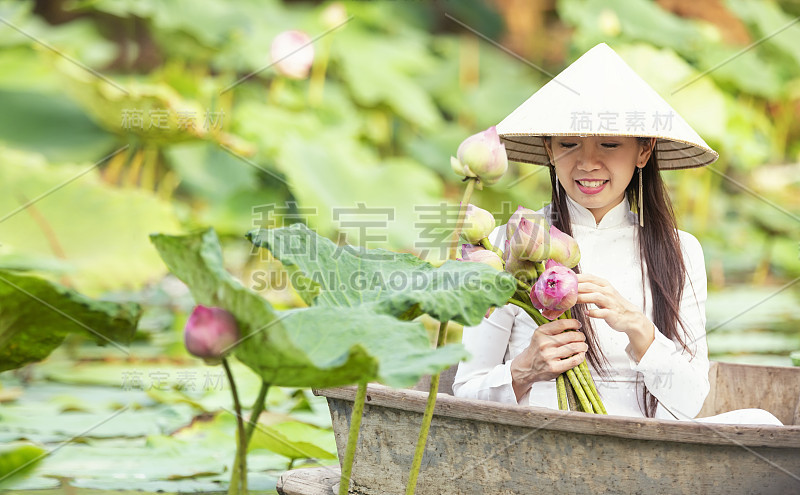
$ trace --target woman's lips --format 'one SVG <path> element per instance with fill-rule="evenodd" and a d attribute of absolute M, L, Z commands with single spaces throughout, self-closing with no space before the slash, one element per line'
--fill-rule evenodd
<path fill-rule="evenodd" d="M 604 189 L 608 182 L 606 179 L 600 186 L 594 187 L 589 187 L 583 186 L 580 182 L 576 181 L 574 182 L 578 185 L 579 190 L 585 194 L 594 194 L 598 193 Z"/>

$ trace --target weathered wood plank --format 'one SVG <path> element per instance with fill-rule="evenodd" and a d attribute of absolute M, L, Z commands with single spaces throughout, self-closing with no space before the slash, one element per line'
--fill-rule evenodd
<path fill-rule="evenodd" d="M 338 488 L 341 472 L 338 466 L 331 467 L 303 468 L 284 472 L 280 477 L 276 485 L 276 489 L 280 495 L 334 495 L 338 492 Z"/>
<path fill-rule="evenodd" d="M 795 412 L 800 396 L 800 367 L 761 366 L 729 363 L 719 363 L 716 373 L 714 407 L 715 414 L 737 409 L 752 408 L 761 408 L 769 411 L 785 424 L 797 424 L 795 417 Z"/>
<path fill-rule="evenodd" d="M 596 435 L 606 435 L 632 439 L 670 441 L 688 443 L 726 445 L 739 445 L 754 447 L 800 448 L 800 426 L 728 425 L 629 417 L 597 415 L 571 411 L 560 411 L 551 409 L 458 398 L 439 393 L 435 409 L 436 416 L 470 420 L 492 422 L 499 424 Z M 367 393 L 367 404 L 418 413 L 424 412 L 427 394 L 419 391 L 393 389 L 380 385 L 370 384 Z M 352 401 L 355 395 L 355 386 L 313 391 L 318 395 Z"/>
<path fill-rule="evenodd" d="M 541 493 L 800 493 L 800 426 L 729 425 L 596 415 L 457 398 L 440 392 L 418 483 L 417 495 L 464 494 L 504 495 L 531 491 Z M 427 396 L 427 383 L 421 381 L 414 390 L 395 390 L 379 385 L 369 385 L 354 468 L 352 493 L 371 495 L 403 493 Z M 786 424 L 797 423 L 800 418 L 800 368 L 782 368 L 712 363 L 710 374 L 711 390 L 700 416 L 708 416 L 734 409 L 757 407 L 769 410 Z M 355 390 L 353 386 L 313 392 L 327 396 L 340 457 L 345 445 Z M 440 390 L 450 390 L 454 368 L 443 374 Z M 319 495 L 306 490 L 297 495 Z"/>
<path fill-rule="evenodd" d="M 800 457 L 798 449 L 742 446 L 734 437 L 729 444 L 691 443 L 669 441 L 660 438 L 638 439 L 605 434 L 578 432 L 550 428 L 546 422 L 534 428 L 509 425 L 499 415 L 468 420 L 447 416 L 434 416 L 424 457 L 417 491 L 417 495 L 465 494 L 502 495 L 532 491 L 539 493 L 796 493 L 800 486 Z M 408 476 L 421 417 L 421 413 L 381 405 L 380 391 L 369 390 L 370 401 L 365 408 L 352 476 L 354 493 L 369 495 L 384 495 L 402 493 Z M 348 400 L 328 398 L 337 444 L 341 454 L 345 445 L 352 404 Z M 710 430 L 719 430 L 721 425 L 707 425 Z M 551 417 L 551 422 L 557 423 L 559 418 Z"/>

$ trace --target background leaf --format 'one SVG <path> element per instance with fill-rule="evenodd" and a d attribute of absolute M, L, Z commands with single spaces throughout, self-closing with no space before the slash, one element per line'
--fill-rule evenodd
<path fill-rule="evenodd" d="M 0 371 L 17 368 L 31 362 L 42 360 L 59 345 L 69 333 L 80 333 L 95 339 L 99 345 L 127 346 L 133 337 L 140 314 L 140 308 L 134 303 L 121 304 L 92 300 L 77 293 L 36 277 L 19 275 L 0 269 Z"/>

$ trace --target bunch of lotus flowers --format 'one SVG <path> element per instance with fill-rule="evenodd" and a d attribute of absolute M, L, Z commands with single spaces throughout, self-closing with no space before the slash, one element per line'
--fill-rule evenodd
<path fill-rule="evenodd" d="M 577 303 L 578 285 L 576 274 L 572 269 L 580 261 L 580 250 L 575 240 L 547 222 L 543 215 L 521 206 L 513 213 L 506 225 L 506 238 L 502 252 L 493 246 L 488 238 L 495 228 L 495 219 L 491 213 L 468 203 L 461 235 L 466 242 L 461 247 L 461 257 L 459 261 L 484 263 L 498 270 L 512 273 L 517 280 L 519 288 L 508 302 L 524 309 L 540 325 L 559 318 L 571 318 L 570 309 Z M 557 390 L 560 410 L 580 410 L 585 412 L 606 413 L 585 361 L 557 378 Z"/>

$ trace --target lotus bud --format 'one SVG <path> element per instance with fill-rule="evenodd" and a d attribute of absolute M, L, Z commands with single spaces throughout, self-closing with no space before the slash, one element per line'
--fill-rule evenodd
<path fill-rule="evenodd" d="M 488 237 L 495 227 L 495 220 L 492 214 L 486 210 L 482 209 L 471 204 L 467 204 L 463 227 L 461 234 L 468 243 L 475 244 L 479 244 L 481 240 Z"/>
<path fill-rule="evenodd" d="M 462 257 L 466 257 L 470 255 L 471 253 L 483 250 L 485 250 L 486 249 L 481 246 L 479 246 L 471 244 L 462 244 L 461 249 L 461 251 Z"/>
<path fill-rule="evenodd" d="M 478 177 L 481 183 L 491 185 L 499 181 L 508 169 L 508 161 L 505 146 L 501 143 L 494 125 L 486 130 L 470 136 L 461 143 L 457 151 L 457 158 L 451 158 L 451 166 L 457 174 L 466 177 Z"/>
<path fill-rule="evenodd" d="M 289 30 L 281 33 L 276 36 L 272 43 L 270 52 L 272 61 L 277 71 L 284 76 L 294 79 L 303 79 L 307 78 L 314 59 L 314 49 L 311 43 L 311 39 L 306 33 L 296 30 Z"/>
<path fill-rule="evenodd" d="M 520 260 L 531 261 L 543 261 L 549 257 L 549 237 L 547 234 L 546 222 L 537 220 L 529 220 L 523 217 L 519 220 L 518 227 L 510 239 L 510 247 L 512 254 Z"/>
<path fill-rule="evenodd" d="M 218 364 L 223 356 L 238 342 L 240 335 L 236 321 L 232 314 L 222 309 L 198 305 L 194 309 L 186 324 L 184 332 L 185 345 L 190 354 L 204 359 L 207 364 Z"/>
<path fill-rule="evenodd" d="M 575 239 L 561 231 L 552 225 L 549 232 L 550 238 L 550 258 L 560 263 L 568 268 L 572 268 L 577 265 L 580 260 L 580 251 L 577 243 Z"/>
<path fill-rule="evenodd" d="M 503 261 L 497 254 L 492 251 L 480 248 L 468 251 L 466 254 L 463 251 L 465 244 L 462 247 L 462 258 L 458 258 L 457 261 L 476 262 L 486 264 L 494 268 L 499 271 L 503 271 Z"/>
<path fill-rule="evenodd" d="M 505 271 L 515 276 L 516 278 L 526 282 L 534 281 L 538 276 L 535 263 L 518 259 L 512 253 L 510 247 L 510 241 L 506 239 L 503 257 Z"/>
<path fill-rule="evenodd" d="M 506 236 L 509 240 L 516 230 L 521 218 L 526 218 L 530 220 L 539 219 L 546 223 L 544 219 L 544 215 L 536 213 L 535 211 L 518 205 L 518 208 L 510 217 L 506 225 Z"/>
<path fill-rule="evenodd" d="M 578 283 L 576 274 L 568 268 L 554 261 L 550 260 L 541 276 L 537 280 L 530 293 L 530 298 L 534 307 L 541 310 L 543 315 L 550 320 L 554 320 L 577 303 L 578 289 Z"/>

